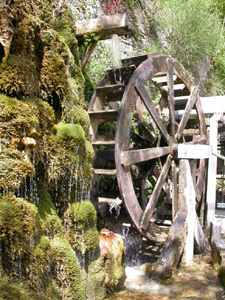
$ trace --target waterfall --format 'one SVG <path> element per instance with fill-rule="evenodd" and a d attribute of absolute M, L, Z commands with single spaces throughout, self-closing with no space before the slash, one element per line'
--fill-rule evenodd
<path fill-rule="evenodd" d="M 120 39 L 118 35 L 117 34 L 113 34 L 111 38 L 112 52 L 112 56 L 113 60 L 115 63 L 116 67 L 120 67 L 121 65 L 121 60 L 120 43 Z"/>

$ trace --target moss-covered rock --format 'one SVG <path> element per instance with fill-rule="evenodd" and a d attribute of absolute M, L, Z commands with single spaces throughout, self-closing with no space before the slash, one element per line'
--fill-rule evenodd
<path fill-rule="evenodd" d="M 1 257 L 4 270 L 8 273 L 13 274 L 17 279 L 22 276 L 21 272 L 25 272 L 25 269 L 22 270 L 22 260 L 25 266 L 27 262 L 26 260 L 33 252 L 36 244 L 39 238 L 40 226 L 40 220 L 36 206 L 21 198 L 17 198 L 11 194 L 8 195 L 0 197 L 0 216 L 1 240 L 2 257 Z"/>
<path fill-rule="evenodd" d="M 50 198 L 50 196 L 46 191 L 42 190 L 39 193 L 39 200 L 37 204 L 38 211 L 41 219 L 41 233 L 45 236 L 47 236 L 51 238 L 55 236 L 63 236 L 63 226 L 61 221 L 56 211 L 56 209 L 53 203 Z"/>
<path fill-rule="evenodd" d="M 14 295 L 18 296 L 14 299 L 58 299 L 85 300 L 84 285 L 75 253 L 63 234 L 63 227 L 54 207 L 47 193 L 43 192 L 40 196 L 38 207 L 21 198 L 17 198 L 11 194 L 0 198 L 0 222 L 1 234 L 0 238 L 1 250 L 1 270 L 0 274 L 1 290 L 1 295 L 5 299 L 13 299 Z M 10 275 L 11 285 L 7 285 L 8 279 Z"/>
<path fill-rule="evenodd" d="M 72 107 L 67 113 L 65 117 L 65 122 L 69 123 L 80 124 L 85 132 L 86 137 L 89 134 L 90 120 L 89 116 L 86 110 L 85 110 L 81 107 L 82 106 L 74 105 Z"/>
<path fill-rule="evenodd" d="M 85 142 L 85 134 L 83 128 L 78 124 L 74 124 L 70 123 L 68 124 L 62 124 L 58 126 L 57 127 L 56 138 L 58 139 L 59 143 L 60 141 L 65 142 L 67 147 L 70 148 L 74 148 Z"/>
<path fill-rule="evenodd" d="M 98 232 L 96 226 L 97 218 L 96 211 L 93 205 L 90 201 L 83 201 L 81 202 L 77 202 L 72 204 L 65 212 L 63 217 L 65 230 L 65 235 L 68 240 L 73 248 L 74 249 L 84 254 L 89 251 L 93 251 L 99 248 L 99 243 Z"/>
<path fill-rule="evenodd" d="M 57 282 L 63 291 L 63 299 L 80 300 L 85 299 L 85 291 L 81 276 L 80 270 L 75 253 L 72 249 L 68 241 L 64 238 L 60 238 L 56 237 L 56 238 L 52 240 L 52 251 L 55 258 L 54 260 L 55 268 L 55 274 Z"/>
<path fill-rule="evenodd" d="M 33 166 L 30 161 L 27 161 L 24 156 L 20 151 L 13 149 L 2 148 L 2 151 L 0 153 L 0 187 L 4 189 L 5 190 L 9 189 L 12 190 L 19 188 L 24 179 L 28 176 L 32 178 L 32 175 L 33 177 L 35 171 Z"/>
<path fill-rule="evenodd" d="M 125 268 L 124 259 L 125 251 L 123 239 L 121 235 L 111 232 L 106 229 L 102 229 L 100 232 L 100 247 L 101 255 L 103 255 L 105 259 L 105 265 L 106 273 L 105 284 L 108 292 L 114 292 L 120 284 L 122 285 L 125 278 Z"/>
<path fill-rule="evenodd" d="M 86 289 L 86 296 L 88 300 L 93 300 L 91 299 L 99 300 L 104 299 L 107 293 L 107 290 L 105 285 L 106 273 L 105 265 L 103 256 L 99 256 L 99 257 L 91 262 L 88 267 L 87 271 L 86 280 L 86 285 L 85 283 Z"/>
<path fill-rule="evenodd" d="M 30 299 L 34 300 L 38 300 L 40 299 L 37 295 L 28 285 L 14 282 L 9 278 L 11 277 L 4 275 L 6 276 L 0 277 L 0 299 L 9 300 L 15 299 L 20 300 L 30 300 Z M 51 298 L 54 299 L 56 298 Z"/>

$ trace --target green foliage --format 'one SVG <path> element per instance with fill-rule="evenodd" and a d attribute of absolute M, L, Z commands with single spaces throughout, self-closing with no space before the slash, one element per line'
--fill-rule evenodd
<path fill-rule="evenodd" d="M 194 0 L 181 1 L 172 0 L 164 2 L 164 6 L 158 14 L 157 19 L 159 28 L 166 37 L 166 44 L 163 46 L 165 51 L 177 59 L 187 67 L 192 67 L 200 60 L 207 56 L 212 57 L 217 47 L 221 32 L 221 25 L 215 15 L 210 13 L 208 1 L 202 0 L 198 1 Z"/>
<path fill-rule="evenodd" d="M 112 52 L 111 48 L 110 43 L 102 41 L 99 41 L 91 57 L 89 62 L 85 67 L 85 72 L 89 75 L 89 79 L 90 79 L 93 85 L 94 89 L 99 83 L 102 79 L 108 69 L 115 67 L 114 63 L 112 59 Z"/>
<path fill-rule="evenodd" d="M 225 16 L 225 1 L 223 0 L 210 0 L 210 3 L 213 10 L 216 11 L 222 20 L 224 20 Z"/>
<path fill-rule="evenodd" d="M 138 0 L 124 0 L 125 4 L 126 5 L 127 5 L 129 9 L 132 9 L 138 2 Z"/>

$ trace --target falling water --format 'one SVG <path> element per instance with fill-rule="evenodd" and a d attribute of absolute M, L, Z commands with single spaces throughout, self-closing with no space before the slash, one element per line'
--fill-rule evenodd
<path fill-rule="evenodd" d="M 113 34 L 111 39 L 112 47 L 112 54 L 113 60 L 115 63 L 116 67 L 120 67 L 121 65 L 121 60 L 120 43 L 120 39 L 118 35 L 117 34 Z"/>

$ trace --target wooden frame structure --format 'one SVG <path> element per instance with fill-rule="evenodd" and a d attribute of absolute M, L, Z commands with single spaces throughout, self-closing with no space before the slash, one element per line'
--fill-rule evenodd
<path fill-rule="evenodd" d="M 158 54 L 153 54 L 122 60 L 121 66 L 109 71 L 96 89 L 91 100 L 88 110 L 91 122 L 90 140 L 95 148 L 96 154 L 94 162 L 94 170 L 95 178 L 100 175 L 117 177 L 118 184 L 120 191 L 120 197 L 134 225 L 140 233 L 148 239 L 157 242 L 165 242 L 162 253 L 155 267 L 155 273 L 161 277 L 170 277 L 173 268 L 180 262 L 180 256 L 184 251 L 184 261 L 189 264 L 192 259 L 194 248 L 201 252 L 205 249 L 205 238 L 198 218 L 197 211 L 200 206 L 205 195 L 206 171 L 206 159 L 211 159 L 212 146 L 208 146 L 205 118 L 197 88 L 182 65 L 172 57 Z M 113 135 L 99 133 L 100 124 L 108 122 L 116 124 L 116 129 Z M 105 203 L 113 203 L 117 205 L 122 202 L 119 198 L 113 199 L 101 196 L 98 202 Z M 206 222 L 210 222 L 210 208 Z M 185 153 L 186 146 L 191 148 Z M 196 148 L 200 148 L 200 155 Z M 207 202 L 208 208 L 212 205 Z"/>

